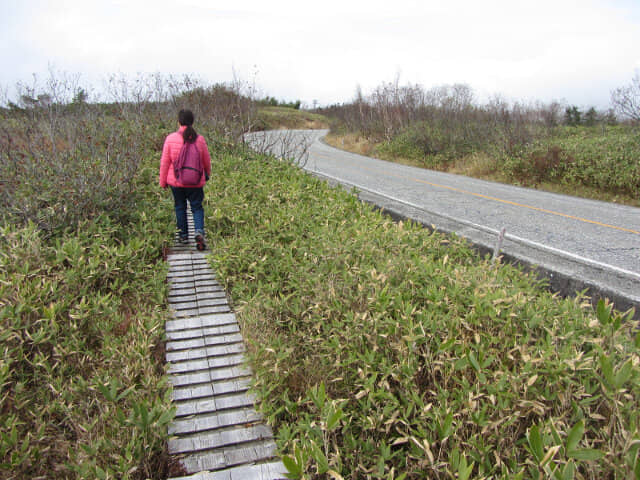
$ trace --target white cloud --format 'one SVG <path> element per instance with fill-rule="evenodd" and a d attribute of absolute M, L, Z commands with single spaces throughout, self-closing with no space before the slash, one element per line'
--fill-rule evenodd
<path fill-rule="evenodd" d="M 57 68 L 93 77 L 118 72 L 197 73 L 208 81 L 230 81 L 233 69 L 246 78 L 253 77 L 266 94 L 289 99 L 300 98 L 309 103 L 315 98 L 324 103 L 350 100 L 358 83 L 366 91 L 401 74 L 401 81 L 423 84 L 426 88 L 443 83 L 466 83 L 481 92 L 502 94 L 519 99 L 565 98 L 572 103 L 606 106 L 611 89 L 627 82 L 640 65 L 636 47 L 640 42 L 640 6 L 636 0 L 541 0 L 534 2 L 507 0 L 429 2 L 424 0 L 368 1 L 327 0 L 316 5 L 290 0 L 253 1 L 239 0 L 224 6 L 210 0 L 89 2 L 77 0 L 39 1 L 4 5 L 0 28 L 0 59 L 5 67 L 0 74 L 0 84 L 8 84 L 46 70 L 49 61 Z"/>

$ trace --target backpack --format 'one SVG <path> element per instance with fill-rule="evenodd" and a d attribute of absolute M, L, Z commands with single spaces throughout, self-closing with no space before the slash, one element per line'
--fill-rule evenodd
<path fill-rule="evenodd" d="M 184 142 L 182 146 L 178 157 L 174 164 L 174 173 L 177 180 L 184 185 L 198 185 L 200 182 L 202 177 L 203 171 L 200 155 L 195 143 Z"/>

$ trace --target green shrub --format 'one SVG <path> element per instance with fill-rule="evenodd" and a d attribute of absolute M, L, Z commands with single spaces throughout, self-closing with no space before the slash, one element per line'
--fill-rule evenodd
<path fill-rule="evenodd" d="M 553 137 L 527 145 L 519 154 L 509 157 L 505 162 L 505 172 L 521 183 L 536 183 L 543 181 L 569 185 L 581 185 L 594 188 L 611 193 L 618 193 L 635 196 L 640 189 L 640 165 L 637 160 L 639 155 L 640 133 L 624 126 L 609 127 L 605 129 L 598 127 L 591 128 L 583 127 L 571 127 L 558 130 Z"/>
<path fill-rule="evenodd" d="M 1 172 L 3 200 L 0 228 L 0 327 L 3 355 L 0 365 L 0 478 L 164 478 L 166 474 L 166 428 L 173 415 L 163 367 L 163 326 L 166 319 L 166 267 L 161 257 L 162 247 L 174 231 L 170 196 L 158 194 L 157 179 L 159 152 L 148 149 L 155 135 L 146 135 L 138 124 L 107 115 L 95 118 L 90 110 L 57 118 L 55 130 L 47 130 L 44 117 L 25 124 L 25 111 L 10 117 L 3 127 Z"/>
<path fill-rule="evenodd" d="M 161 358 L 152 355 L 162 344 L 162 327 L 166 317 L 164 276 L 165 268 L 161 261 L 159 239 L 169 234 L 166 227 L 156 230 L 162 216 L 149 217 L 139 211 L 132 226 L 122 227 L 105 215 L 80 223 L 78 232 L 47 240 L 33 224 L 24 227 L 4 226 L 0 232 L 0 315 L 3 351 L 0 409 L 4 412 L 0 441 L 0 471 L 4 479 L 46 476 L 50 478 L 101 478 L 101 471 L 120 478 L 147 478 L 155 475 L 162 464 L 167 422 L 171 417 Z M 114 395 L 105 396 L 105 385 Z M 141 419 L 143 409 L 147 420 Z"/>
<path fill-rule="evenodd" d="M 565 177 L 567 173 L 573 166 L 575 159 L 562 148 L 556 145 L 551 145 L 547 142 L 542 141 L 538 141 L 527 147 L 526 154 L 519 156 L 509 158 L 505 163 L 505 169 L 508 174 L 522 185 L 536 185 L 542 182 L 550 182 L 561 183 Z"/>
<path fill-rule="evenodd" d="M 216 162 L 209 223 L 221 226 L 213 235 L 215 267 L 228 286 L 248 341 L 263 411 L 275 427 L 279 447 L 293 476 L 361 478 L 628 478 L 638 469 L 640 372 L 635 323 L 601 305 L 596 315 L 582 298 L 562 300 L 548 293 L 535 279 L 509 266 L 493 266 L 488 259 L 478 258 L 461 240 L 430 233 L 413 223 L 395 224 L 345 192 L 331 188 L 282 162 L 228 155 Z"/>

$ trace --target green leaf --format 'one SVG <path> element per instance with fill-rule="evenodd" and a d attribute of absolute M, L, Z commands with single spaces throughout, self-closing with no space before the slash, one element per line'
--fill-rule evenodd
<path fill-rule="evenodd" d="M 107 474 L 105 470 L 98 466 L 96 466 L 96 475 L 100 480 L 104 480 L 107 478 Z"/>
<path fill-rule="evenodd" d="M 449 437 L 452 431 L 453 413 L 449 412 L 442 423 L 438 427 L 439 432 L 440 440 L 444 440 L 445 438 Z"/>
<path fill-rule="evenodd" d="M 601 459 L 604 455 L 602 451 L 594 449 L 581 449 L 579 450 L 567 451 L 567 456 L 579 460 L 590 461 L 597 460 Z"/>
<path fill-rule="evenodd" d="M 311 454 L 313 458 L 317 464 L 318 473 L 322 475 L 322 474 L 326 473 L 329 469 L 329 463 L 326 457 L 319 447 L 313 441 L 311 444 Z"/>
<path fill-rule="evenodd" d="M 610 309 L 606 306 L 604 300 L 600 299 L 597 304 L 596 311 L 597 317 L 601 324 L 608 325 L 611 321 Z"/>
<path fill-rule="evenodd" d="M 326 395 L 324 382 L 320 382 L 320 384 L 311 388 L 310 395 L 314 403 L 319 410 L 323 409 L 326 399 Z"/>
<path fill-rule="evenodd" d="M 480 372 L 481 368 L 478 362 L 474 353 L 473 352 L 469 352 L 468 356 L 469 362 L 476 372 Z"/>
<path fill-rule="evenodd" d="M 165 410 L 161 415 L 158 420 L 159 425 L 165 425 L 171 422 L 175 416 L 176 411 L 176 407 L 172 407 L 172 408 Z"/>
<path fill-rule="evenodd" d="M 534 424 L 531 428 L 527 437 L 527 440 L 531 450 L 537 462 L 540 463 L 544 457 L 543 443 L 538 426 Z"/>
<path fill-rule="evenodd" d="M 620 315 L 615 315 L 613 322 L 613 326 L 614 330 L 615 331 L 619 330 L 622 324 L 622 316 Z"/>
<path fill-rule="evenodd" d="M 111 402 L 115 402 L 115 395 L 113 395 L 111 391 L 107 386 L 100 383 L 99 382 L 96 386 L 97 388 L 102 394 L 105 398 L 107 400 Z"/>
<path fill-rule="evenodd" d="M 142 424 L 143 429 L 147 428 L 149 424 L 149 413 L 145 405 L 140 404 L 140 408 Z"/>
<path fill-rule="evenodd" d="M 342 410 L 339 408 L 333 412 L 329 417 L 327 420 L 327 429 L 330 431 L 334 430 L 339 423 L 342 418 L 343 418 L 343 414 Z"/>
<path fill-rule="evenodd" d="M 134 387 L 129 387 L 116 396 L 116 400 L 117 402 L 127 397 L 134 389 Z"/>
<path fill-rule="evenodd" d="M 567 452 L 575 450 L 584 433 L 584 422 L 585 421 L 581 420 L 575 424 L 569 432 L 567 436 L 566 447 Z"/>
<path fill-rule="evenodd" d="M 460 453 L 459 448 L 456 447 L 450 452 L 449 457 L 449 462 L 453 469 L 458 469 L 458 467 L 460 463 Z"/>
<path fill-rule="evenodd" d="M 626 382 L 631 378 L 633 371 L 633 365 L 631 359 L 626 362 L 616 371 L 614 379 L 614 385 L 617 390 L 621 389 Z"/>
<path fill-rule="evenodd" d="M 458 468 L 458 480 L 468 480 L 473 470 L 474 466 L 474 461 L 467 465 L 467 460 L 465 456 L 462 456 L 459 463 Z"/>
<path fill-rule="evenodd" d="M 96 454 L 96 449 L 89 445 L 83 444 L 82 443 L 81 448 L 90 456 L 92 456 Z"/>
<path fill-rule="evenodd" d="M 569 461 L 565 466 L 562 472 L 562 480 L 573 480 L 575 476 L 575 464 L 573 461 Z"/>
<path fill-rule="evenodd" d="M 299 479 L 302 473 L 302 469 L 300 465 L 296 461 L 293 457 L 287 455 L 283 455 L 282 458 L 283 463 L 288 472 L 287 477 L 291 479 Z"/>
<path fill-rule="evenodd" d="M 456 361 L 454 365 L 454 368 L 456 371 L 461 370 L 466 368 L 469 363 L 469 361 L 468 356 L 463 356 Z"/>
<path fill-rule="evenodd" d="M 555 426 L 556 425 L 550 424 L 550 428 L 554 443 L 556 445 L 562 444 L 563 442 Z"/>
<path fill-rule="evenodd" d="M 608 356 L 603 353 L 599 356 L 599 361 L 602 373 L 605 383 L 609 387 L 614 387 L 614 380 L 613 365 L 611 360 L 609 356 Z"/>

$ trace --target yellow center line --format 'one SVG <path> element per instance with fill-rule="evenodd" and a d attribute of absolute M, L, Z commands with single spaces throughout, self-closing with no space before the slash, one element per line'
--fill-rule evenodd
<path fill-rule="evenodd" d="M 525 208 L 550 214 L 604 227 L 640 235 L 640 231 L 617 226 L 604 223 L 554 211 L 542 208 L 519 203 L 469 191 L 445 185 L 434 183 L 416 178 L 408 177 L 387 172 L 384 172 L 385 175 L 407 180 L 411 180 L 432 186 L 446 189 L 460 193 L 466 194 L 515 206 Z M 359 167 L 366 170 L 375 171 L 376 169 L 365 167 Z"/>

